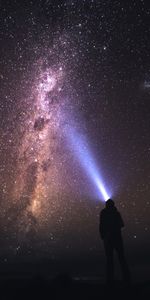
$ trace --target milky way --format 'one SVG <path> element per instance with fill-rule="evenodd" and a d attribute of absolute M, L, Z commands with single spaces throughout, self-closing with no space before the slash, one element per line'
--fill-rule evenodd
<path fill-rule="evenodd" d="M 31 94 L 29 99 L 23 99 L 24 102 L 28 103 L 25 115 L 27 116 L 21 124 L 21 130 L 22 134 L 20 139 L 17 153 L 16 176 L 12 190 L 12 202 L 8 211 L 10 224 L 15 228 L 16 235 L 20 242 L 23 241 L 29 242 L 29 235 L 33 240 L 35 235 L 40 233 L 40 229 L 47 225 L 52 226 L 51 219 L 62 204 L 58 196 L 61 191 L 60 187 L 62 182 L 61 175 L 62 164 L 66 158 L 62 148 L 61 136 L 63 135 L 63 124 L 65 124 L 65 118 L 64 107 L 67 106 L 67 101 L 62 94 L 65 80 L 65 75 L 64 66 L 57 64 L 51 67 L 48 61 L 41 59 L 36 63 L 35 71 L 31 74 L 33 81 L 31 88 Z M 57 218 L 57 222 L 61 227 L 61 216 Z M 62 212 L 64 208 L 64 203 L 61 211 Z"/>
<path fill-rule="evenodd" d="M 14 196 L 16 200 L 16 204 L 20 206 L 23 214 L 30 216 L 29 217 L 27 228 L 30 227 L 30 218 L 36 222 L 36 217 L 40 216 L 43 217 L 43 212 L 45 208 L 48 195 L 53 195 L 58 189 L 58 176 L 57 157 L 55 157 L 56 148 L 57 148 L 60 123 L 61 105 L 61 96 L 60 98 L 62 76 L 63 76 L 61 67 L 55 72 L 49 68 L 44 71 L 45 72 L 39 71 L 39 77 L 36 81 L 33 87 L 33 102 L 30 107 L 31 112 L 25 124 L 24 123 L 25 131 L 22 138 L 22 143 L 19 149 L 19 166 L 18 175 L 16 181 L 16 188 L 14 192 Z"/>
<path fill-rule="evenodd" d="M 30 82 L 28 78 L 26 83 L 29 83 L 29 91 L 27 96 L 22 98 L 19 105 L 20 110 L 24 110 L 21 121 L 15 134 L 17 138 L 17 142 L 15 146 L 16 160 L 13 182 L 10 193 L 11 197 L 11 202 L 7 198 L 8 205 L 4 204 L 7 219 L 6 226 L 6 230 L 12 232 L 13 239 L 11 243 L 13 248 L 22 251 L 22 247 L 28 247 L 27 252 L 33 251 L 36 242 L 36 247 L 43 245 L 41 241 L 46 236 L 44 243 L 52 242 L 58 239 L 62 236 L 62 230 L 65 234 L 66 221 L 66 217 L 71 210 L 74 201 L 70 200 L 68 204 L 69 190 L 78 194 L 79 190 L 75 192 L 76 185 L 79 185 L 80 179 L 74 179 L 76 172 L 79 176 L 78 168 L 73 161 L 72 151 L 69 147 L 69 140 L 67 137 L 67 128 L 72 124 L 78 128 L 81 128 L 81 118 L 78 110 L 79 117 L 75 117 L 77 105 L 73 99 L 73 86 L 71 86 L 70 74 L 73 70 L 72 57 L 74 58 L 74 46 L 71 50 L 73 56 L 69 57 L 70 53 L 69 47 L 72 43 L 70 37 L 62 35 L 54 39 L 54 43 L 49 48 L 45 46 L 44 53 L 38 60 L 34 62 L 34 67 L 29 68 Z M 74 120 L 76 118 L 80 119 L 80 123 Z M 47 43 L 44 38 L 44 45 Z M 50 250 L 53 252 L 52 245 Z M 69 60 L 69 66 L 66 65 Z"/>

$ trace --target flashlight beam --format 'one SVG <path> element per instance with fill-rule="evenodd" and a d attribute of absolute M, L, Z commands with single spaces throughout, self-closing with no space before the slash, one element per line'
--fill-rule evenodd
<path fill-rule="evenodd" d="M 76 156 L 80 162 L 82 166 L 86 171 L 86 172 L 95 184 L 101 193 L 102 197 L 103 197 L 104 201 L 107 201 L 110 197 L 107 192 L 104 185 L 101 177 L 97 168 L 97 165 L 93 158 L 92 154 L 91 154 L 88 146 L 84 136 L 78 134 L 74 128 L 73 127 L 69 127 L 67 130 L 67 133 L 69 141 Z"/>

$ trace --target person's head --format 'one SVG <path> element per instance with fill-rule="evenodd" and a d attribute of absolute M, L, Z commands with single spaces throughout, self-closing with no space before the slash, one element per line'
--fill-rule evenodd
<path fill-rule="evenodd" d="M 112 199 L 108 199 L 105 204 L 106 206 L 106 208 L 111 208 L 115 206 L 115 204 L 113 200 Z"/>

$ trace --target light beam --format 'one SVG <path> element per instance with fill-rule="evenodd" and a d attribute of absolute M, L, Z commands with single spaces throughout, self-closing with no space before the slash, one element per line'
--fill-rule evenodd
<path fill-rule="evenodd" d="M 101 194 L 104 201 L 107 201 L 110 197 L 105 187 L 96 163 L 89 148 L 86 140 L 84 136 L 79 134 L 73 127 L 68 126 L 67 129 L 67 134 L 70 145 L 75 154 L 82 166 L 85 170 L 88 175 L 92 180 L 95 184 Z"/>

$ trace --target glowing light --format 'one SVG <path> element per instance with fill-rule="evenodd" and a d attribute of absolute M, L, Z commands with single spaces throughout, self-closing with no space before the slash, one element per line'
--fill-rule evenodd
<path fill-rule="evenodd" d="M 97 187 L 102 196 L 104 201 L 107 201 L 110 197 L 110 196 L 107 192 L 101 177 L 96 163 L 93 158 L 92 154 L 90 151 L 84 136 L 78 134 L 74 128 L 70 127 L 68 127 L 67 130 L 67 134 L 69 141 L 76 156 L 80 162 L 82 166 L 86 171 L 86 172 L 88 175 L 90 177 Z"/>

